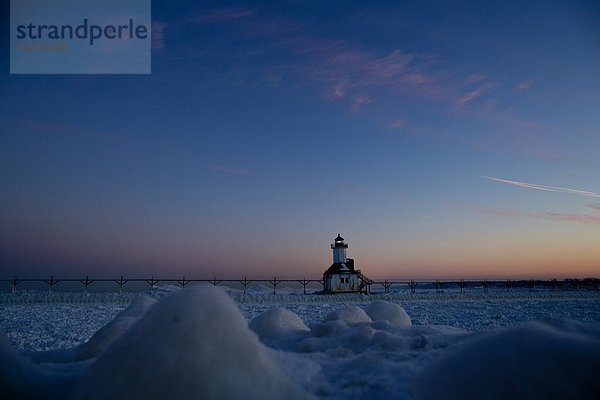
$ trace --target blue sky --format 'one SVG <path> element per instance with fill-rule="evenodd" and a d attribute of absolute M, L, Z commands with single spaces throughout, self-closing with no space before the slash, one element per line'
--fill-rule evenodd
<path fill-rule="evenodd" d="M 338 232 L 350 243 L 349 253 L 368 276 L 395 278 L 597 276 L 600 272 L 600 116 L 600 7 L 594 1 L 494 2 L 357 2 L 343 1 L 237 2 L 154 2 L 152 12 L 152 75 L 8 75 L 8 57 L 3 58 L 0 90 L 0 267 L 8 275 L 79 274 L 102 275 L 271 276 L 318 277 L 332 260 L 328 245 Z"/>

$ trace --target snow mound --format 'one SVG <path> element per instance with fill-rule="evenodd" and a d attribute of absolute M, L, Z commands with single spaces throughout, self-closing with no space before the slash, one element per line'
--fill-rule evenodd
<path fill-rule="evenodd" d="M 303 338 L 293 345 L 296 352 L 311 353 L 321 352 L 336 358 L 348 357 L 370 351 L 383 351 L 388 352 L 421 350 L 433 346 L 446 346 L 443 341 L 436 340 L 437 336 L 451 337 L 450 342 L 456 341 L 455 337 L 463 335 L 464 331 L 446 327 L 438 327 L 412 326 L 409 317 L 401 307 L 391 303 L 380 301 L 366 309 L 378 320 L 373 321 L 361 307 L 353 306 L 334 311 L 327 316 L 323 322 L 311 326 L 310 337 Z"/>
<path fill-rule="evenodd" d="M 48 351 L 31 352 L 26 355 L 35 363 L 42 363 L 46 362 L 57 363 L 66 363 L 91 359 L 97 356 L 139 320 L 157 300 L 147 295 L 142 294 L 135 297 L 128 307 L 115 316 L 112 320 L 102 327 L 87 341 L 73 348 L 48 350 Z"/>
<path fill-rule="evenodd" d="M 474 398 L 497 399 L 518 398 L 525 399 L 596 399 L 600 389 L 598 374 L 600 370 L 600 324 L 584 324 L 562 320 L 534 321 L 489 333 L 451 348 L 437 360 L 428 366 L 415 381 L 413 390 L 415 399 L 422 400 L 445 398 L 450 400 Z"/>
<path fill-rule="evenodd" d="M 251 320 L 249 327 L 258 335 L 261 340 L 268 341 L 283 338 L 289 335 L 303 334 L 309 332 L 310 330 L 298 315 L 282 307 L 275 307 Z"/>
<path fill-rule="evenodd" d="M 32 362 L 26 357 L 20 354 L 13 349 L 4 333 L 0 331 L 0 392 L 3 399 L 42 399 L 49 400 L 70 398 L 74 384 L 81 375 L 81 367 L 78 363 L 72 364 L 51 364 L 39 365 Z"/>
<path fill-rule="evenodd" d="M 75 360 L 79 361 L 89 359 L 95 357 L 101 353 L 112 343 L 132 327 L 157 301 L 153 298 L 147 295 L 141 295 L 136 297 L 128 307 L 122 311 L 111 321 L 99 330 L 86 342 L 75 348 Z"/>
<path fill-rule="evenodd" d="M 122 317 L 140 317 L 144 315 L 154 304 L 156 304 L 157 300 L 148 295 L 143 294 L 135 297 L 126 309 L 120 312 L 117 316 L 117 318 Z"/>
<path fill-rule="evenodd" d="M 345 308 L 331 312 L 325 319 L 325 321 L 333 321 L 340 320 L 348 324 L 354 324 L 370 322 L 372 321 L 365 311 L 365 310 L 360 307 L 356 306 L 350 306 Z"/>
<path fill-rule="evenodd" d="M 404 309 L 397 304 L 385 301 L 379 300 L 370 303 L 366 308 L 366 314 L 374 321 L 387 321 L 394 324 L 404 326 L 408 326 L 412 325 L 410 318 Z"/>
<path fill-rule="evenodd" d="M 2 394 L 8 398 L 33 397 L 35 391 L 27 390 L 27 376 L 31 374 L 31 366 L 24 357 L 20 355 L 14 350 L 11 347 L 8 339 L 4 333 L 0 331 L 0 387 Z"/>
<path fill-rule="evenodd" d="M 175 293 L 163 299 L 154 306 L 133 326 L 101 354 L 87 370 L 78 385 L 75 399 L 105 399 L 112 398 L 127 399 L 160 398 L 192 399 L 203 398 L 236 399 L 305 399 L 311 397 L 286 376 L 270 349 L 260 343 L 233 302 L 223 290 L 209 286 L 197 286 Z"/>
<path fill-rule="evenodd" d="M 160 299 L 171 295 L 184 289 L 180 286 L 177 286 L 169 284 L 159 284 L 152 287 L 147 293 L 150 296 L 156 299 Z"/>

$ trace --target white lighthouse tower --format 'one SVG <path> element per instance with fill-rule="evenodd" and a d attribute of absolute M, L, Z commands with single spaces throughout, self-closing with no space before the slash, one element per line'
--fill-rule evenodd
<path fill-rule="evenodd" d="M 348 248 L 348 244 L 345 244 L 343 239 L 340 234 L 334 239 L 334 243 L 330 245 L 333 252 L 333 264 L 344 264 L 344 268 L 347 259 L 346 256 L 346 249 Z"/>

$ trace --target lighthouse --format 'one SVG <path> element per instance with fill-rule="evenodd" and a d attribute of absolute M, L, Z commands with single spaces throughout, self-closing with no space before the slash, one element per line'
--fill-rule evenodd
<path fill-rule="evenodd" d="M 348 244 L 345 244 L 343 239 L 340 234 L 334 239 L 334 243 L 330 246 L 333 251 L 333 264 L 341 263 L 345 263 L 347 258 L 346 257 L 346 249 L 348 248 Z"/>
<path fill-rule="evenodd" d="M 362 274 L 360 270 L 355 270 L 354 265 L 354 260 L 347 257 L 347 253 L 348 244 L 344 243 L 344 239 L 339 233 L 331 246 L 333 253 L 333 263 L 324 273 L 323 278 L 324 292 L 328 293 L 351 292 L 355 292 L 368 291 L 368 286 L 373 282 Z"/>

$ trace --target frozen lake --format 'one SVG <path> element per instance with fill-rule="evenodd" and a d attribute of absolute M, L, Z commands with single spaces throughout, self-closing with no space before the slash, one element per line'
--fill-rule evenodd
<path fill-rule="evenodd" d="M 235 398 L 242 392 L 246 398 L 281 398 L 282 393 L 299 398 L 355 399 L 370 398 L 426 399 L 433 398 L 469 398 L 473 390 L 493 390 L 489 398 L 504 398 L 508 395 L 502 388 L 508 383 L 527 387 L 536 378 L 541 389 L 532 388 L 536 398 L 546 398 L 563 393 L 576 393 L 575 398 L 589 398 L 598 385 L 587 386 L 582 383 L 600 367 L 600 292 L 584 290 L 563 291 L 518 289 L 509 291 L 456 290 L 379 293 L 375 295 L 304 295 L 293 289 L 282 289 L 275 296 L 270 288 L 258 286 L 246 294 L 234 289 L 216 289 L 208 286 L 182 290 L 172 287 L 157 288 L 151 294 L 18 292 L 0 294 L 0 327 L 9 339 L 1 356 L 22 364 L 32 385 L 28 389 L 17 384 L 23 375 L 0 382 L 10 394 L 14 388 L 15 398 L 86 398 L 121 397 L 184 398 L 210 397 Z M 172 376 L 163 378 L 164 387 L 155 387 L 158 383 L 132 388 L 123 382 L 122 392 L 111 392 L 99 383 L 109 371 L 126 364 L 137 373 L 128 379 L 153 382 L 156 376 L 168 375 L 173 362 L 177 364 Z M 190 370 L 198 378 L 222 383 L 235 378 L 242 383 L 230 390 L 192 386 L 174 397 L 154 395 L 181 384 Z M 252 389 L 262 378 L 279 384 L 257 391 Z M 540 358 L 557 367 L 556 371 L 538 366 L 532 361 Z M 454 390 L 448 380 L 469 383 Z M 48 388 L 48 374 L 58 383 Z M 541 388 L 540 381 L 550 385 L 552 392 Z M 254 371 L 238 370 L 243 364 Z M 446 377 L 446 381 L 438 379 L 439 371 Z M 560 382 L 552 373 L 563 374 Z M 146 352 L 152 355 L 145 363 Z M 484 374 L 475 380 L 474 374 Z"/>
<path fill-rule="evenodd" d="M 297 314 L 308 327 L 320 322 L 331 312 L 353 304 L 364 308 L 370 300 L 385 299 L 401 305 L 411 318 L 414 325 L 446 325 L 475 332 L 548 317 L 586 322 L 600 322 L 600 292 L 582 290 L 576 291 L 557 291 L 545 290 L 531 291 L 526 289 L 509 291 L 499 290 L 487 292 L 472 290 L 461 293 L 457 290 L 438 293 L 434 290 L 417 291 L 414 295 L 406 292 L 363 296 L 354 294 L 329 296 L 315 295 L 304 295 L 294 289 L 280 290 L 283 294 L 273 295 L 271 288 L 260 287 L 245 295 L 238 290 L 226 289 L 236 302 L 242 314 L 249 321 L 277 305 Z M 50 294 L 45 292 L 0 293 L 0 329 L 4 330 L 14 347 L 22 351 L 37 351 L 73 347 L 87 340 L 100 328 L 122 311 L 137 294 L 58 292 Z M 155 289 L 153 296 L 158 298 L 178 289 L 168 287 Z"/>

